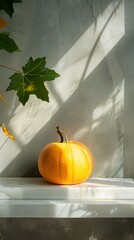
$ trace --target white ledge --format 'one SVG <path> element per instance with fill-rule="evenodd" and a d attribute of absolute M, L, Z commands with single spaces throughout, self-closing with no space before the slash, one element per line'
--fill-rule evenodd
<path fill-rule="evenodd" d="M 63 217 L 70 218 L 75 218 L 112 217 L 134 217 L 134 181 L 131 179 L 113 179 L 91 178 L 85 182 L 81 184 L 77 185 L 54 185 L 47 183 L 41 178 L 0 178 L 0 217 L 11 217 L 46 218 L 59 218 Z"/>

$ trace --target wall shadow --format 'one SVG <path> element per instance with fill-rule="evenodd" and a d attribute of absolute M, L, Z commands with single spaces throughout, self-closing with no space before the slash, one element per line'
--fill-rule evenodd
<path fill-rule="evenodd" d="M 117 101 L 118 94 L 121 90 L 120 85 L 122 81 L 121 75 L 115 85 L 114 80 L 109 72 L 109 68 L 107 60 L 113 54 L 114 48 L 107 56 L 84 81 L 80 84 L 78 88 L 64 104 L 60 108 L 50 120 L 27 145 L 23 146 L 21 152 L 13 161 L 1 174 L 1 176 L 38 176 L 37 161 L 39 152 L 43 146 L 50 142 L 57 141 L 59 139 L 56 133 L 55 125 L 58 125 L 66 131 L 68 138 L 81 141 L 91 149 L 95 160 L 95 167 L 94 176 L 107 176 L 112 177 L 120 166 L 117 163 L 117 157 L 120 155 L 113 157 L 113 152 L 121 146 L 122 146 L 122 129 L 119 129 L 119 120 L 121 123 L 122 113 L 122 108 L 115 112 L 116 105 L 118 105 Z M 123 165 L 123 158 L 120 158 L 119 164 Z M 108 158 L 111 154 L 112 158 Z M 95 115 L 99 113 L 99 116 Z"/>
<path fill-rule="evenodd" d="M 37 163 L 38 154 L 42 146 L 57 139 L 54 127 L 56 123 L 65 129 L 70 139 L 77 139 L 79 134 L 79 140 L 86 144 L 91 150 L 95 159 L 95 167 L 94 176 L 117 176 L 121 169 L 122 171 L 123 160 L 123 156 L 121 155 L 117 165 L 117 160 L 119 150 L 115 156 L 116 157 L 108 158 L 108 156 L 118 149 L 124 151 L 118 147 L 122 145 L 122 131 L 120 123 L 117 118 L 121 118 L 122 111 L 119 109 L 119 117 L 117 112 L 115 112 L 116 98 L 118 92 L 121 91 L 120 85 L 122 80 L 122 75 L 117 76 L 116 82 L 110 72 L 109 65 L 107 61 L 108 58 L 114 60 L 113 56 L 110 52 L 90 75 L 84 80 L 87 69 L 95 49 L 104 30 L 111 18 L 122 1 L 118 1 L 111 15 L 110 15 L 98 37 L 91 52 L 90 53 L 81 78 L 80 84 L 77 89 L 64 104 L 60 103 L 60 108 L 51 119 L 27 145 L 22 146 L 18 139 L 18 145 L 20 145 L 22 151 L 13 161 L 1 174 L 1 176 L 38 176 Z M 92 12 L 92 16 L 95 22 L 95 14 L 91 4 L 89 4 L 90 10 Z M 101 111 L 99 119 L 94 119 L 94 116 L 98 110 Z M 96 11 L 98 10 L 98 15 L 103 13 L 102 9 L 99 6 Z M 115 55 L 120 41 L 111 52 L 113 53 L 115 48 Z M 56 92 L 54 88 L 50 88 L 55 97 L 56 96 Z M 103 10 L 106 8 L 104 0 Z M 43 19 L 39 21 L 42 24 L 44 20 L 44 16 Z M 37 32 L 40 30 L 34 26 Z M 36 41 L 33 39 L 34 46 Z M 102 114 L 105 109 L 106 113 Z M 40 36 L 39 32 L 36 36 Z M 33 49 L 32 44 L 30 49 Z M 108 1 L 107 4 L 111 2 L 112 1 Z M 48 9 L 46 13 L 49 13 Z M 73 43 L 76 41 L 70 41 Z M 109 106 L 109 100 L 111 105 Z M 13 111 L 11 115 L 13 117 Z M 57 54 L 56 57 L 58 60 Z M 68 40 L 70 42 L 69 37 Z"/>

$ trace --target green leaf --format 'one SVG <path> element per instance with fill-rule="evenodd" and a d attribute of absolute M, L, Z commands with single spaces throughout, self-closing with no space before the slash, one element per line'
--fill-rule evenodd
<path fill-rule="evenodd" d="M 3 49 L 9 52 L 10 53 L 17 51 L 20 51 L 18 47 L 13 39 L 9 37 L 9 33 L 5 32 L 1 33 L 0 34 L 0 50 Z"/>
<path fill-rule="evenodd" d="M 48 91 L 45 86 L 44 83 L 46 81 L 50 81 L 60 76 L 60 75 L 53 70 L 49 69 L 45 67 L 46 63 L 46 58 L 44 57 L 35 59 L 34 61 L 32 57 L 30 57 L 26 65 L 23 67 L 22 68 L 23 71 L 14 73 L 10 78 L 11 80 L 10 84 L 7 89 L 7 91 L 12 90 L 16 90 L 19 98 L 19 101 L 24 105 L 25 105 L 29 98 L 30 94 L 35 94 L 37 98 L 41 99 L 41 100 L 49 102 Z"/>
<path fill-rule="evenodd" d="M 13 3 L 20 3 L 23 1 L 19 0 L 0 0 L 0 10 L 4 9 L 3 10 L 11 17 L 12 17 L 12 15 L 14 12 Z"/>

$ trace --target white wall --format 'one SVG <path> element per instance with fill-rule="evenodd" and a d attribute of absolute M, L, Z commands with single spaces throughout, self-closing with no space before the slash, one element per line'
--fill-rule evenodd
<path fill-rule="evenodd" d="M 34 58 L 46 56 L 47 60 L 47 67 L 55 69 L 61 76 L 54 81 L 47 83 L 47 87 L 50 93 L 50 103 L 43 102 L 33 96 L 30 99 L 28 103 L 24 106 L 19 102 L 14 91 L 4 93 L 9 83 L 8 77 L 13 73 L 4 69 L 0 68 L 1 90 L 11 104 L 11 107 L 7 107 L 0 103 L 0 108 L 1 116 L 0 122 L 4 122 L 10 129 L 17 139 L 15 143 L 9 140 L 0 151 L 0 176 L 38 176 L 37 161 L 39 152 L 43 145 L 55 141 L 59 139 L 56 133 L 56 126 L 59 125 L 65 131 L 69 139 L 80 141 L 87 145 L 90 149 L 94 157 L 95 164 L 93 176 L 100 177 L 122 177 L 124 174 L 124 161 L 125 163 L 125 174 L 131 176 L 134 174 L 129 168 L 126 159 L 130 156 L 126 156 L 124 150 L 127 145 L 131 155 L 130 164 L 133 155 L 128 142 L 130 139 L 126 132 L 129 132 L 125 127 L 123 119 L 124 109 L 124 103 L 129 115 L 131 108 L 129 101 L 129 94 L 132 90 L 130 84 L 126 94 L 127 100 L 124 94 L 126 87 L 126 74 L 130 79 L 133 74 L 133 64 L 129 65 L 126 60 L 126 56 L 129 58 L 132 53 L 129 47 L 129 53 L 124 46 L 127 41 L 127 28 L 132 31 L 129 32 L 130 38 L 134 32 L 134 29 L 132 25 L 128 27 L 125 22 L 126 18 L 127 8 L 131 10 L 131 15 L 133 16 L 134 9 L 132 10 L 134 3 L 129 0 L 126 7 L 126 3 L 122 0 L 102 0 L 98 1 L 80 0 L 32 0 L 23 0 L 23 4 L 14 4 L 15 8 L 15 14 L 11 20 L 5 13 L 1 11 L 1 15 L 7 19 L 10 23 L 7 31 L 10 31 L 22 51 L 21 53 L 10 54 L 1 49 L 0 62 L 18 69 L 25 64 L 30 56 Z M 1 132 L 0 139 L 1 145 L 5 138 Z M 132 135 L 131 128 L 131 121 L 128 129 Z M 127 135 L 126 139 L 123 137 Z"/>

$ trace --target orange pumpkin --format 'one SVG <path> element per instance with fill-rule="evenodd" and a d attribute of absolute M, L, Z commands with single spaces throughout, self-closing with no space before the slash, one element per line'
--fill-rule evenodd
<path fill-rule="evenodd" d="M 38 162 L 38 168 L 41 175 L 45 180 L 51 183 L 58 184 L 78 184 L 86 180 L 91 174 L 93 170 L 93 158 L 91 153 L 87 147 L 83 144 L 79 142 L 72 141 L 68 141 L 66 136 L 61 130 L 58 126 L 57 131 L 59 134 L 61 138 L 61 142 L 54 142 L 47 145 L 42 149 L 39 155 Z"/>

